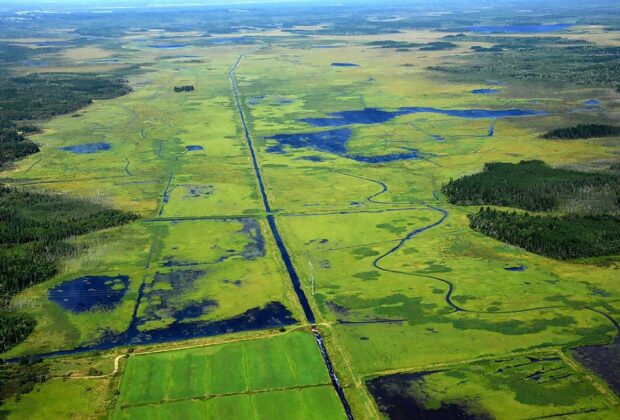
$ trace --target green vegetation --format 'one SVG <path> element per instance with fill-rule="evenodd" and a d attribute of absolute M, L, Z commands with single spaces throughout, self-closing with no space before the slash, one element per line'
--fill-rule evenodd
<path fill-rule="evenodd" d="M 381 415 L 364 386 L 366 379 L 397 372 L 445 369 L 446 378 L 428 375 L 429 407 L 460 403 L 471 394 L 477 412 L 500 415 L 503 408 L 532 417 L 595 409 L 593 416 L 607 414 L 603 400 L 618 401 L 599 383 L 592 389 L 579 385 L 599 380 L 582 370 L 577 384 L 553 375 L 550 383 L 525 378 L 538 370 L 562 368 L 563 362 L 541 363 L 516 375 L 496 371 L 529 361 L 520 356 L 612 342 L 616 335 L 620 289 L 613 266 L 570 261 L 547 258 L 471 230 L 468 214 L 478 210 L 453 204 L 438 192 L 441 184 L 481 170 L 485 162 L 516 162 L 543 158 L 549 164 L 520 165 L 503 170 L 511 206 L 537 207 L 538 179 L 549 180 L 552 200 L 543 203 L 559 219 L 563 214 L 592 215 L 592 220 L 617 214 L 617 173 L 602 172 L 617 159 L 618 138 L 595 141 L 540 141 L 541 131 L 583 123 L 612 121 L 618 107 L 614 90 L 574 84 L 571 78 L 615 79 L 616 34 L 597 26 L 578 26 L 557 34 L 444 37 L 446 30 L 481 25 L 520 24 L 525 17 L 509 8 L 431 15 L 408 8 L 300 7 L 296 9 L 252 7 L 252 14 L 218 8 L 188 13 L 133 10 L 65 15 L 29 14 L 2 21 L 2 38 L 29 48 L 0 70 L 36 83 L 66 74 L 117 80 L 127 77 L 132 94 L 95 101 L 82 112 L 57 116 L 47 122 L 11 120 L 11 128 L 26 137 L 28 124 L 43 128 L 30 137 L 42 151 L 6 166 L 2 180 L 15 192 L 57 193 L 141 215 L 143 220 L 54 241 L 61 255 L 48 263 L 50 279 L 16 292 L 8 307 L 37 320 L 30 336 L 1 355 L 6 359 L 113 343 L 109 337 L 137 336 L 130 358 L 120 358 L 119 374 L 91 379 L 83 375 L 109 375 L 121 349 L 91 352 L 82 364 L 73 355 L 48 359 L 51 379 L 18 398 L 7 398 L 1 410 L 10 418 L 152 418 L 343 417 L 342 409 L 302 313 L 268 223 L 228 73 L 234 64 L 239 99 L 272 212 L 355 418 L 376 419 Z M 328 131 L 301 120 L 367 107 L 391 111 L 406 107 L 464 110 L 535 109 L 547 114 L 495 120 L 493 137 L 488 137 L 490 118 L 468 118 L 422 111 L 371 124 L 356 121 L 339 128 L 352 130 L 345 147 L 348 155 L 374 157 L 417 150 L 421 158 L 367 163 L 310 147 L 284 147 L 281 153 L 273 153 L 274 135 Z M 111 277 L 108 286 L 121 296 L 116 304 L 73 312 L 49 294 L 90 277 Z M 197 325 L 227 323 L 253 308 L 277 307 L 278 301 L 300 324 L 241 332 L 222 328 L 217 336 L 202 337 Z M 64 221 L 25 212 L 24 241 L 40 230 L 64 232 Z M 612 19 L 592 12 L 590 6 L 579 9 L 579 24 L 609 25 Z M 65 147 L 105 141 L 109 148 L 91 153 L 70 153 Z M 36 253 L 20 249 L 47 245 L 39 240 L 17 245 L 20 268 Z M 32 323 L 19 317 L 10 337 L 24 335 Z M 551 14 L 534 10 L 526 20 L 552 23 Z M 472 95 L 473 90 L 501 85 L 499 95 Z M 456 67 L 464 73 L 427 72 L 433 66 Z M 603 105 L 584 111 L 583 101 L 597 97 Z M 558 20 L 575 21 L 564 7 L 554 12 Z M 420 50 L 447 41 L 459 49 Z M 174 93 L 174 87 L 195 86 L 191 94 Z M 498 199 L 484 181 L 484 198 Z M 360 64 L 349 68 L 332 68 L 335 62 Z"/>
<path fill-rule="evenodd" d="M 271 338 L 250 340 L 212 346 L 134 356 L 130 357 L 121 381 L 120 392 L 115 411 L 115 418 L 133 418 L 140 413 L 144 415 L 151 414 L 156 410 L 182 410 L 191 418 L 198 418 L 203 409 L 214 410 L 208 418 L 220 418 L 226 413 L 234 413 L 236 409 L 248 414 L 269 417 L 276 413 L 292 413 L 300 406 L 311 406 L 317 410 L 305 410 L 300 413 L 311 418 L 337 418 L 343 415 L 312 334 L 302 332 L 293 332 Z"/>
<path fill-rule="evenodd" d="M 3 306 L 9 305 L 11 298 L 20 291 L 50 278 L 57 273 L 59 262 L 75 251 L 65 240 L 69 237 L 124 224 L 136 218 L 133 214 L 111 209 L 86 201 L 72 199 L 54 194 L 41 194 L 0 187 L 0 260 L 7 262 L 0 267 L 0 292 Z M 4 352 L 23 340 L 34 329 L 34 320 L 29 315 L 0 310 L 0 348 Z"/>
<path fill-rule="evenodd" d="M 117 77 L 105 75 L 95 75 L 71 73 L 58 73 L 36 74 L 0 78 L 0 119 L 6 119 L 15 121 L 44 119 L 57 115 L 70 113 L 91 104 L 94 99 L 108 99 L 127 94 L 131 90 L 124 79 Z"/>
<path fill-rule="evenodd" d="M 195 90 L 193 85 L 185 85 L 183 86 L 175 86 L 174 88 L 174 92 L 190 92 Z"/>
<path fill-rule="evenodd" d="M 18 364 L 14 364 L 0 365 L 0 403 L 4 402 L 9 398 L 23 394 L 27 394 L 33 390 L 36 384 L 42 383 L 48 380 L 49 374 L 49 366 L 43 363 L 39 360 L 29 359 L 24 359 Z"/>
<path fill-rule="evenodd" d="M 620 218 L 606 213 L 617 214 L 620 207 L 620 177 L 611 173 L 589 173 L 553 168 L 541 161 L 522 161 L 518 164 L 504 163 L 486 163 L 483 172 L 451 181 L 442 188 L 452 203 L 464 205 L 493 205 L 518 208 L 531 211 L 546 211 L 563 210 L 572 213 L 564 216 L 534 215 L 483 208 L 475 215 L 470 215 L 470 226 L 475 230 L 497 239 L 523 248 L 531 252 L 563 260 L 616 255 L 620 252 L 620 242 L 617 238 L 620 233 Z"/>
<path fill-rule="evenodd" d="M 23 341 L 33 330 L 36 324 L 35 320 L 30 314 L 8 311 L 0 311 L 0 352 L 3 353 L 17 344 Z"/>
<path fill-rule="evenodd" d="M 505 418 L 517 412 L 520 418 L 535 418 L 585 414 L 589 417 L 604 418 L 614 415 L 615 408 L 579 370 L 567 363 L 555 353 L 539 353 L 528 356 L 519 356 L 450 367 L 444 370 L 409 374 L 405 373 L 373 379 L 368 382 L 373 393 L 377 394 L 383 412 L 398 417 L 410 411 L 427 418 L 442 415 L 450 417 L 460 414 L 477 418 Z"/>
<path fill-rule="evenodd" d="M 434 42 L 428 43 L 421 47 L 420 46 L 420 51 L 438 51 L 449 50 L 457 48 L 459 46 L 451 42 L 439 41 L 438 42 Z"/>
<path fill-rule="evenodd" d="M 620 127 L 611 125 L 601 124 L 580 124 L 576 126 L 551 130 L 543 134 L 543 138 L 550 139 L 578 139 L 599 138 L 620 136 Z"/>
<path fill-rule="evenodd" d="M 8 120 L 0 120 L 0 166 L 4 164 L 38 152 L 39 148 L 36 144 L 24 137 L 23 130 L 28 127 L 17 128 L 16 124 Z"/>
<path fill-rule="evenodd" d="M 67 198 L 60 195 L 29 192 L 6 188 L 0 188 L 0 250 L 3 260 L 12 262 L 3 266 L 0 272 L 0 290 L 4 296 L 10 296 L 28 287 L 50 278 L 54 274 L 56 261 L 67 255 L 71 248 L 68 244 L 62 241 L 72 236 L 120 225 L 135 219 L 135 215 L 112 209 L 87 201 Z"/>
<path fill-rule="evenodd" d="M 620 218 L 612 216 L 598 215 L 539 216 L 515 212 L 509 213 L 488 208 L 484 208 L 474 215 L 470 216 L 471 228 L 494 238 L 523 248 L 533 253 L 563 260 L 616 255 L 620 252 Z"/>
<path fill-rule="evenodd" d="M 620 196 L 620 176 L 609 173 L 589 173 L 553 168 L 542 161 L 534 160 L 532 161 L 522 161 L 518 164 L 506 163 L 486 163 L 482 172 L 447 182 L 442 190 L 453 204 L 468 205 L 493 205 L 519 208 L 531 211 L 549 211 L 569 207 L 571 203 L 596 199 L 603 201 L 610 201 L 616 209 L 620 207 L 620 202 L 617 201 Z"/>
<path fill-rule="evenodd" d="M 517 79 L 531 81 L 570 83 L 589 86 L 616 86 L 619 81 L 620 67 L 620 46 L 572 45 L 568 46 L 554 45 L 546 45 L 545 42 L 538 43 L 535 38 L 515 37 L 517 44 L 498 44 L 494 46 L 505 50 L 496 54 L 487 54 L 487 51 L 479 50 L 467 57 L 465 62 L 427 66 L 429 70 L 457 74 L 480 74 L 496 77 L 511 77 Z M 493 37 L 487 37 L 484 42 L 494 42 Z M 526 47 L 520 44 L 527 42 Z"/>

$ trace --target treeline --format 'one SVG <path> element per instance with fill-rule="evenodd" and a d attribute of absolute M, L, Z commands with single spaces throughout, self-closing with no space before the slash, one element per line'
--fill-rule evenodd
<path fill-rule="evenodd" d="M 451 42 L 442 41 L 430 42 L 425 44 L 413 43 L 401 41 L 383 40 L 378 41 L 372 41 L 367 43 L 366 45 L 379 48 L 403 50 L 408 50 L 413 48 L 417 48 L 421 51 L 431 51 L 448 50 L 453 49 L 458 47 L 458 45 Z"/>
<path fill-rule="evenodd" d="M 451 42 L 439 41 L 435 42 L 430 42 L 423 45 L 425 46 L 420 47 L 419 51 L 434 51 L 449 50 L 454 49 L 458 47 L 458 45 Z"/>
<path fill-rule="evenodd" d="M 175 86 L 174 88 L 174 92 L 190 92 L 195 90 L 193 85 L 184 85 L 182 86 Z"/>
<path fill-rule="evenodd" d="M 471 228 L 494 238 L 525 249 L 531 252 L 553 258 L 563 260 L 616 255 L 620 254 L 620 218 L 607 215 L 594 215 L 538 216 L 525 213 L 507 212 L 482 207 L 477 214 L 469 216 Z"/>
<path fill-rule="evenodd" d="M 545 133 L 542 137 L 548 139 L 581 139 L 596 138 L 620 136 L 620 126 L 616 126 L 603 124 L 580 124 L 576 126 L 551 130 Z"/>
<path fill-rule="evenodd" d="M 17 364 L 12 364 L 0 365 L 0 405 L 10 397 L 20 398 L 20 395 L 29 393 L 33 390 L 36 384 L 46 382 L 49 378 L 49 365 L 42 362 L 41 358 L 24 358 Z M 0 410 L 0 416 L 4 413 Z"/>
<path fill-rule="evenodd" d="M 495 46 L 503 50 L 490 55 L 485 51 L 475 52 L 456 62 L 426 67 L 428 70 L 470 76 L 477 73 L 480 77 L 496 79 L 509 77 L 522 80 L 531 80 L 547 82 L 556 82 L 589 86 L 596 86 L 617 87 L 620 83 L 620 47 L 612 46 L 578 45 L 563 46 L 559 41 L 552 44 L 543 43 L 534 43 L 526 45 L 518 45 L 532 39 L 528 37 L 515 37 L 517 44 L 500 43 Z M 455 39 L 446 37 L 443 39 Z M 492 42 L 492 38 L 487 41 Z"/>
<path fill-rule="evenodd" d="M 90 104 L 96 99 L 108 99 L 123 95 L 131 91 L 125 80 L 117 77 L 76 74 L 34 74 L 26 76 L 0 76 L 0 166 L 7 163 L 38 152 L 39 148 L 36 144 L 26 138 L 25 135 L 37 131 L 37 127 L 30 124 L 24 124 L 19 122 L 45 119 L 57 115 L 73 112 Z"/>
<path fill-rule="evenodd" d="M 109 99 L 123 95 L 131 91 L 125 80 L 115 76 L 101 76 L 89 74 L 59 73 L 52 73 L 48 74 L 33 74 L 25 76 L 10 76 L 0 77 L 0 120 L 20 121 L 45 119 L 57 115 L 73 112 L 90 104 L 97 99 Z"/>
<path fill-rule="evenodd" d="M 120 225 L 135 219 L 136 215 L 105 207 L 88 201 L 73 199 L 57 194 L 45 194 L 22 191 L 10 188 L 0 187 L 0 260 L 9 262 L 0 266 L 0 293 L 4 296 L 10 296 L 24 289 L 47 279 L 55 273 L 57 259 L 71 250 L 71 246 L 63 241 L 69 237 Z"/>
<path fill-rule="evenodd" d="M 0 187 L 0 265 L 0 284 L 1 308 L 8 308 L 13 296 L 26 288 L 47 280 L 57 274 L 60 259 L 77 251 L 65 240 L 70 237 L 101 229 L 117 226 L 135 219 L 136 215 L 108 208 L 88 201 L 72 199 L 56 194 L 44 194 L 22 191 L 10 188 Z M 0 352 L 3 352 L 25 339 L 34 327 L 34 320 L 25 314 L 0 309 Z"/>
<path fill-rule="evenodd" d="M 0 353 L 5 352 L 16 344 L 22 341 L 31 333 L 37 323 L 30 315 L 22 313 L 10 311 L 0 311 L 0 320 L 2 320 L 2 325 L 0 325 Z"/>
<path fill-rule="evenodd" d="M 486 163 L 482 172 L 455 180 L 450 180 L 442 189 L 451 203 L 465 205 L 493 205 L 520 208 L 531 211 L 543 211 L 558 210 L 561 204 L 568 202 L 574 198 L 605 196 L 612 195 L 620 208 L 620 176 L 615 173 L 587 173 L 569 170 L 552 168 L 540 160 L 522 161 L 518 164 L 506 163 Z"/>
<path fill-rule="evenodd" d="M 14 122 L 7 120 L 0 120 L 0 166 L 7 162 L 16 160 L 31 154 L 37 153 L 39 150 L 38 146 L 23 135 L 24 129 L 23 127 L 20 131 Z"/>

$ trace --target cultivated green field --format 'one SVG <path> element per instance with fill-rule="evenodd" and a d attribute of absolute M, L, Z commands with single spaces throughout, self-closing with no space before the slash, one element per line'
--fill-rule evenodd
<path fill-rule="evenodd" d="M 114 418 L 167 418 L 171 415 L 177 416 L 182 414 L 183 418 L 233 418 L 245 417 L 270 418 L 300 414 L 302 418 L 314 419 L 327 418 L 342 418 L 344 413 L 330 383 L 330 379 L 312 336 L 304 332 L 292 332 L 272 338 L 240 341 L 227 344 L 148 354 L 130 357 L 120 382 L 120 394 L 116 403 Z"/>

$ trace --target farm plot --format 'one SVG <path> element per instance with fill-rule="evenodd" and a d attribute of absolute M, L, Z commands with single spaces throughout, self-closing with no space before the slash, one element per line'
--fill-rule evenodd
<path fill-rule="evenodd" d="M 121 381 L 120 393 L 114 414 L 114 418 L 131 418 L 160 416 L 165 419 L 165 413 L 184 413 L 187 418 L 220 418 L 233 416 L 274 418 L 273 408 L 278 406 L 278 413 L 300 413 L 300 418 L 338 418 L 344 415 L 312 335 L 302 332 L 292 332 L 277 337 L 258 340 L 234 342 L 227 344 L 135 356 L 129 359 Z"/>

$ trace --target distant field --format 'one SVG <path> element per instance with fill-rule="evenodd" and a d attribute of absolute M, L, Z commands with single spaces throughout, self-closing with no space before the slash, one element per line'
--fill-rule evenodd
<path fill-rule="evenodd" d="M 233 418 L 254 413 L 257 418 L 270 418 L 279 413 L 301 414 L 299 418 L 337 418 L 344 415 L 312 335 L 302 332 L 294 332 L 268 339 L 235 342 L 228 344 L 136 356 L 129 359 L 121 380 L 120 392 L 114 413 L 114 418 L 152 418 L 154 414 L 166 419 L 166 413 L 183 413 L 183 418 Z"/>

